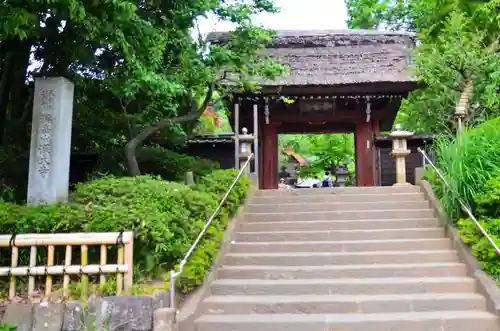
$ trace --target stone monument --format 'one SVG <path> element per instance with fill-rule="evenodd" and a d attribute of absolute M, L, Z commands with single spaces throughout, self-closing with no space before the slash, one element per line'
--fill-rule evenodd
<path fill-rule="evenodd" d="M 41 77 L 35 79 L 35 92 L 33 106 L 33 111 L 29 166 L 28 199 L 28 204 L 54 203 L 60 201 L 68 201 L 69 173 L 71 146 L 72 117 L 73 111 L 74 84 L 65 78 L 61 77 L 55 77 L 47 78 Z"/>

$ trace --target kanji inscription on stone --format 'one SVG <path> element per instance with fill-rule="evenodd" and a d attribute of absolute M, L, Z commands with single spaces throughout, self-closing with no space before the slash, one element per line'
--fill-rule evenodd
<path fill-rule="evenodd" d="M 40 92 L 40 107 L 42 108 L 42 112 L 44 110 L 52 110 L 54 106 L 54 101 L 56 94 L 54 90 L 52 89 L 42 89 Z"/>
<path fill-rule="evenodd" d="M 52 157 L 52 124 L 53 118 L 52 114 L 42 114 L 40 118 L 40 124 L 38 136 L 38 140 L 37 151 L 38 157 L 37 172 L 45 179 L 50 172 L 51 161 Z"/>

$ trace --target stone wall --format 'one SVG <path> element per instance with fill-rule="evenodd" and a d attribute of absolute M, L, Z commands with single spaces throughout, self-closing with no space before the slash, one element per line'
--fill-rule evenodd
<path fill-rule="evenodd" d="M 149 296 L 123 296 L 105 297 L 92 299 L 87 303 L 60 303 L 44 302 L 35 304 L 19 303 L 10 303 L 6 308 L 1 323 L 17 325 L 17 331 L 79 331 L 100 330 L 113 331 L 117 330 L 124 331 L 168 331 L 173 330 L 174 310 L 169 307 L 169 296 L 167 292 Z"/>

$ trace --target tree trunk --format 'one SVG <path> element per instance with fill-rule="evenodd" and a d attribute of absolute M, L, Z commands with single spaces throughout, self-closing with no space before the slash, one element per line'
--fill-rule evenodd
<path fill-rule="evenodd" d="M 138 176 L 141 174 L 139 165 L 136 156 L 136 150 L 139 145 L 151 135 L 157 131 L 165 128 L 169 126 L 170 124 L 175 123 L 179 124 L 194 120 L 200 117 L 200 112 L 194 112 L 172 119 L 166 118 L 153 125 L 143 130 L 137 135 L 128 142 L 125 147 L 125 152 L 129 173 L 132 176 Z"/>
<path fill-rule="evenodd" d="M 0 144 L 2 144 L 6 123 L 11 85 L 9 83 L 11 80 L 13 72 L 13 68 L 14 54 L 12 51 L 7 51 L 5 55 L 4 60 L 2 71 L 2 74 L 0 78 Z"/>
<path fill-rule="evenodd" d="M 179 124 L 199 119 L 201 115 L 206 109 L 212 98 L 215 86 L 213 82 L 209 87 L 202 105 L 198 109 L 195 99 L 191 97 L 191 110 L 188 114 L 181 116 L 172 119 L 168 118 L 161 120 L 155 124 L 144 129 L 133 138 L 129 140 L 125 147 L 125 152 L 129 173 L 132 176 L 137 176 L 141 175 L 140 167 L 139 166 L 136 155 L 136 151 L 138 146 L 151 135 L 156 132 L 169 126 L 170 124 L 175 123 Z M 218 102 L 223 98 L 221 97 L 217 102 Z"/>

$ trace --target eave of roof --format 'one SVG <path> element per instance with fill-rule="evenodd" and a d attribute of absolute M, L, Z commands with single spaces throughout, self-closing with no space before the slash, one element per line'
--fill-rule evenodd
<path fill-rule="evenodd" d="M 414 35 L 406 32 L 379 31 L 367 30 L 284 30 L 277 32 L 272 44 L 266 48 L 265 55 L 273 58 L 290 69 L 287 75 L 271 80 L 264 80 L 260 82 L 262 87 L 299 86 L 338 86 L 368 83 L 407 83 L 416 82 L 416 78 L 411 73 L 411 66 L 410 51 L 414 44 Z M 214 32 L 208 35 L 209 41 L 222 43 L 226 42 L 231 34 L 227 32 Z"/>

